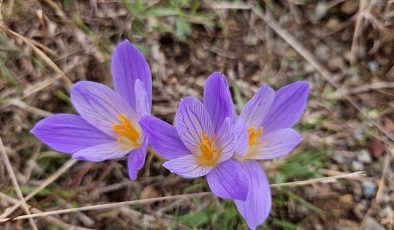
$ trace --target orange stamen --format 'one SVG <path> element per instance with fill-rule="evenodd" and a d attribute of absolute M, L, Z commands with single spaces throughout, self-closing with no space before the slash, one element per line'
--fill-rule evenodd
<path fill-rule="evenodd" d="M 252 128 L 248 128 L 248 132 L 249 140 L 248 142 L 249 146 L 249 150 L 247 154 L 246 154 L 244 158 L 245 160 L 250 159 L 257 153 L 254 150 L 255 145 L 258 144 L 259 140 L 259 139 L 263 133 L 263 128 L 257 128 L 259 129 Z"/>
<path fill-rule="evenodd" d="M 140 137 L 140 133 L 138 131 L 133 125 L 132 122 L 124 115 L 122 114 L 118 116 L 119 124 L 113 124 L 112 127 L 113 131 L 118 135 L 118 141 L 124 143 L 133 147 L 137 147 L 140 145 L 139 141 Z"/>
<path fill-rule="evenodd" d="M 201 165 L 206 166 L 213 166 L 217 164 L 219 157 L 219 150 L 218 150 L 213 147 L 211 142 L 207 136 L 203 134 L 203 139 L 199 146 L 200 148 L 200 154 L 198 159 L 198 163 Z"/>

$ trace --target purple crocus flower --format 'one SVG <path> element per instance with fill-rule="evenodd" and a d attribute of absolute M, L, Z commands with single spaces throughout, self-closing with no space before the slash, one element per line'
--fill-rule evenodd
<path fill-rule="evenodd" d="M 255 229 L 265 221 L 271 209 L 271 194 L 268 180 L 257 160 L 271 159 L 286 155 L 299 144 L 302 139 L 300 135 L 291 128 L 300 118 L 305 108 L 309 92 L 309 85 L 305 82 L 298 82 L 285 86 L 276 92 L 268 86 L 263 86 L 257 93 L 246 105 L 240 116 L 237 118 L 228 85 L 224 76 L 219 73 L 215 73 L 210 76 L 205 85 L 203 105 L 195 99 L 189 98 L 182 100 L 175 120 L 176 128 L 154 117 L 146 116 L 141 119 L 140 123 L 152 146 L 161 157 L 171 160 L 163 164 L 171 171 L 184 177 L 196 177 L 207 174 L 208 182 L 211 189 L 218 196 L 234 199 L 237 208 L 251 229 Z M 224 161 L 229 166 L 222 169 L 210 169 L 216 173 L 212 175 L 208 174 L 206 168 L 198 164 L 198 160 L 205 156 L 198 143 L 204 143 L 204 137 L 200 134 L 205 132 L 203 127 L 209 127 L 209 120 L 205 111 L 207 111 L 214 130 L 221 130 L 220 125 L 231 121 L 237 141 L 234 145 L 234 155 L 230 160 Z M 236 172 L 245 173 L 248 187 L 246 200 L 235 198 L 231 195 L 232 189 L 236 192 L 243 186 L 244 181 L 234 177 Z M 224 184 L 226 184 L 226 196 L 222 195 Z M 221 131 L 215 137 L 220 137 L 226 133 Z M 215 189 L 216 184 L 223 187 L 219 189 Z M 226 153 L 226 159 L 233 154 Z M 231 184 L 238 184 L 237 188 Z"/>
<path fill-rule="evenodd" d="M 138 172 L 144 164 L 147 150 L 148 142 L 138 122 L 143 115 L 150 114 L 152 99 L 152 83 L 150 69 L 143 55 L 128 41 L 126 40 L 117 45 L 112 57 L 112 73 L 114 90 L 102 84 L 88 81 L 81 81 L 75 84 L 71 90 L 71 101 L 79 115 L 67 114 L 58 114 L 50 116 L 37 123 L 31 132 L 39 139 L 52 148 L 60 152 L 73 155 L 71 156 L 76 159 L 95 162 L 120 158 L 128 154 L 128 161 L 129 177 L 135 181 Z"/>
<path fill-rule="evenodd" d="M 241 164 L 247 175 L 249 186 L 249 190 L 246 201 L 234 200 L 237 208 L 251 229 L 256 229 L 258 225 L 262 224 L 268 216 L 271 209 L 271 195 L 269 183 L 262 169 L 257 160 L 268 160 L 287 155 L 292 150 L 301 142 L 302 138 L 298 132 L 291 128 L 301 117 L 305 109 L 309 92 L 309 85 L 305 82 L 299 81 L 283 87 L 276 92 L 273 89 L 266 85 L 260 88 L 254 97 L 248 102 L 237 120 L 236 125 L 238 144 L 240 148 L 236 150 L 235 157 Z"/>
<path fill-rule="evenodd" d="M 233 129 L 233 120 L 235 112 L 228 86 L 225 78 L 218 73 L 214 73 L 205 83 L 203 104 L 197 99 L 192 97 L 188 97 L 181 100 L 175 119 L 175 127 L 152 116 L 145 116 L 140 120 L 140 124 L 154 150 L 162 157 L 169 160 L 163 164 L 165 168 L 178 175 L 187 178 L 194 178 L 206 176 L 208 184 L 212 192 L 219 197 L 224 198 L 241 200 L 245 200 L 248 190 L 248 184 L 244 172 L 240 163 L 231 159 L 237 147 L 235 136 Z"/>

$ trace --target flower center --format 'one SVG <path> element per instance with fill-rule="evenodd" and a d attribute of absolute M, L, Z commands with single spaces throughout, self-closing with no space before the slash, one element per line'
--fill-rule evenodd
<path fill-rule="evenodd" d="M 203 139 L 200 144 L 199 146 L 200 150 L 200 154 L 198 158 L 198 162 L 200 165 L 207 166 L 213 166 L 217 164 L 219 157 L 219 150 L 218 150 L 213 147 L 211 142 L 207 136 L 203 134 Z"/>
<path fill-rule="evenodd" d="M 112 127 L 113 131 L 118 135 L 118 142 L 120 142 L 127 145 L 128 146 L 135 147 L 139 147 L 140 145 L 140 134 L 136 128 L 134 127 L 132 123 L 125 115 L 122 114 L 118 116 L 119 123 L 117 124 L 113 124 Z"/>
<path fill-rule="evenodd" d="M 249 148 L 248 153 L 245 155 L 244 160 L 247 160 L 253 158 L 255 155 L 256 154 L 255 147 L 256 144 L 259 144 L 259 138 L 262 136 L 263 132 L 263 128 L 261 127 L 257 129 L 253 128 L 248 128 L 248 132 L 249 142 L 248 140 Z"/>

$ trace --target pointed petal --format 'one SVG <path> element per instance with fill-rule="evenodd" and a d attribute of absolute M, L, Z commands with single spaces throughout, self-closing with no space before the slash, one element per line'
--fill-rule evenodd
<path fill-rule="evenodd" d="M 242 158 L 247 154 L 249 147 L 249 142 L 248 144 L 249 139 L 248 132 L 246 125 L 240 120 L 238 120 L 234 127 L 234 131 L 236 139 L 235 152 L 235 157 Z"/>
<path fill-rule="evenodd" d="M 231 118 L 227 117 L 224 121 L 222 126 L 219 130 L 217 134 L 218 139 L 217 144 L 220 149 L 220 157 L 219 162 L 221 162 L 225 161 L 229 159 L 234 155 L 235 149 L 235 136 L 233 131 L 232 120 Z"/>
<path fill-rule="evenodd" d="M 211 171 L 212 167 L 204 167 L 200 166 L 197 162 L 197 157 L 191 154 L 189 155 L 183 156 L 166 162 L 162 165 L 173 173 L 185 178 L 195 178 L 200 177 L 205 175 Z"/>
<path fill-rule="evenodd" d="M 189 150 L 193 153 L 197 151 L 202 140 L 202 134 L 206 135 L 208 138 L 213 139 L 214 133 L 212 123 L 208 114 L 203 105 L 200 101 L 195 98 L 191 97 L 187 97 L 183 99 L 182 98 L 175 118 L 176 127 L 178 134 L 182 141 Z"/>
<path fill-rule="evenodd" d="M 139 171 L 143 166 L 144 165 L 148 147 L 148 142 L 145 140 L 141 146 L 140 148 L 132 150 L 128 155 L 128 166 L 129 178 L 132 180 L 136 180 Z"/>
<path fill-rule="evenodd" d="M 282 129 L 271 132 L 263 135 L 260 140 L 261 144 L 255 146 L 256 153 L 250 159 L 265 160 L 272 159 L 284 156 L 294 149 L 302 140 L 301 135 L 296 131 L 292 129 L 288 128 L 286 129 Z"/>
<path fill-rule="evenodd" d="M 123 114 L 128 117 L 131 121 L 136 122 L 134 112 L 127 102 L 119 95 L 107 86 L 98 83 L 85 81 L 81 81 L 73 85 L 74 86 L 71 91 L 71 100 L 75 108 L 82 117 L 90 124 L 108 135 L 113 136 L 115 135 L 112 128 L 113 125 L 119 123 L 118 117 Z"/>
<path fill-rule="evenodd" d="M 224 75 L 218 72 L 215 72 L 209 77 L 205 83 L 203 103 L 211 119 L 214 126 L 215 132 L 217 132 L 221 126 L 224 121 L 226 117 L 234 118 L 235 114 L 235 110 L 227 81 Z"/>
<path fill-rule="evenodd" d="M 264 132 L 268 132 L 273 131 L 279 129 L 290 128 L 299 120 L 302 115 L 304 111 L 306 106 L 309 93 L 309 84 L 306 82 L 299 81 L 283 87 L 277 92 L 274 101 L 268 114 L 262 124 L 263 129 L 264 127 Z"/>
<path fill-rule="evenodd" d="M 130 104 L 133 109 L 135 109 L 136 101 L 134 89 L 135 81 L 139 78 L 144 85 L 147 96 L 149 103 L 149 108 L 151 107 L 152 95 L 152 83 L 151 74 L 149 66 L 142 53 L 133 45 L 127 40 L 125 40 L 117 45 L 114 52 L 112 56 L 111 71 L 112 69 L 113 84 L 116 91 L 118 93 Z"/>
<path fill-rule="evenodd" d="M 55 150 L 65 153 L 74 153 L 80 150 L 103 143 L 108 142 L 115 141 L 114 138 L 108 136 L 95 128 L 85 121 L 81 116 L 69 114 L 56 114 L 48 117 L 38 122 L 30 132 L 43 142 Z"/>
<path fill-rule="evenodd" d="M 245 200 L 247 195 L 248 189 L 248 185 L 246 177 L 244 171 L 239 163 L 232 160 L 228 160 L 221 163 L 213 169 L 207 175 L 207 180 L 210 188 L 213 193 L 217 196 L 226 199 L 234 199 Z"/>
<path fill-rule="evenodd" d="M 182 156 L 189 155 L 190 153 L 181 140 L 175 128 L 169 124 L 155 117 L 146 115 L 141 118 L 139 122 L 149 142 L 158 155 L 168 160 L 174 159 Z"/>
<path fill-rule="evenodd" d="M 137 117 L 140 117 L 146 114 L 148 114 L 150 113 L 151 105 L 151 101 L 149 101 L 146 91 L 145 86 L 144 88 L 144 83 L 138 79 L 137 79 L 135 83 L 135 95 L 136 103 L 135 110 Z"/>
<path fill-rule="evenodd" d="M 234 200 L 235 203 L 238 210 L 247 223 L 248 227 L 252 229 L 256 229 L 258 225 L 262 225 L 267 218 L 270 212 L 271 208 L 271 195 L 269 183 L 264 173 L 259 164 L 255 161 L 251 160 L 246 163 L 243 163 L 242 166 L 246 173 L 249 186 L 249 189 L 246 201 Z"/>
<path fill-rule="evenodd" d="M 243 121 L 247 127 L 253 127 L 257 128 L 261 127 L 261 125 L 267 114 L 275 98 L 275 94 L 274 90 L 267 85 L 261 87 L 251 100 L 248 101 L 240 115 L 239 119 Z"/>
<path fill-rule="evenodd" d="M 83 161 L 98 162 L 111 159 L 115 159 L 120 158 L 124 156 L 132 150 L 130 148 L 128 149 L 123 146 L 118 142 L 114 141 L 115 142 L 110 142 L 86 148 L 79 151 L 73 154 L 72 157 L 75 159 L 81 160 Z"/>

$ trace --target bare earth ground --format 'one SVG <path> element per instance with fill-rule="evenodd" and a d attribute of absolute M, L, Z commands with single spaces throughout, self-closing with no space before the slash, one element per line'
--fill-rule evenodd
<path fill-rule="evenodd" d="M 50 183 L 26 202 L 32 213 L 107 203 L 208 191 L 205 180 L 186 180 L 170 174 L 161 165 L 163 161 L 150 152 L 138 180 L 133 182 L 128 179 L 124 159 L 96 163 L 74 162 L 67 156 L 53 151 L 34 138 L 29 131 L 37 121 L 52 113 L 75 113 L 68 99 L 68 81 L 90 80 L 110 85 L 110 55 L 115 44 L 127 37 L 144 52 L 151 67 L 154 85 L 154 101 L 153 114 L 171 123 L 180 98 L 189 95 L 201 97 L 203 82 L 214 71 L 221 71 L 229 77 L 236 105 L 240 108 L 263 83 L 277 88 L 297 80 L 307 80 L 312 88 L 308 109 L 297 127 L 304 137 L 303 143 L 287 158 L 262 164 L 272 183 L 280 183 L 338 175 L 345 172 L 364 171 L 367 176 L 328 184 L 318 183 L 308 185 L 273 188 L 273 208 L 264 229 L 394 229 L 394 219 L 394 1 L 342 0 L 323 1 L 293 0 L 246 2 L 239 3 L 183 0 L 158 1 L 100 0 L 80 1 L 26 0 L 8 0 L 1 4 L 0 66 L 0 135 L 17 180 L 25 197 L 40 185 Z M 0 224 L 1 229 L 31 229 L 35 223 L 39 229 L 67 229 L 71 225 L 94 229 L 243 229 L 247 227 L 231 202 L 220 200 L 210 195 L 205 195 L 106 209 L 99 209 L 34 219 L 34 223 L 24 220 L 11 220 Z M 0 164 L 0 214 L 19 199 L 3 160 Z M 26 213 L 21 207 L 9 216 L 16 217 Z M 53 181 L 47 178 L 61 176 Z"/>

